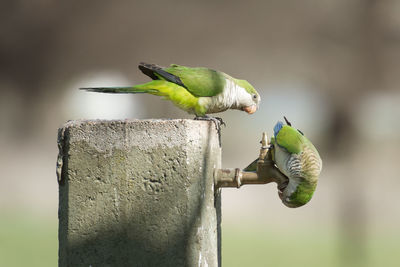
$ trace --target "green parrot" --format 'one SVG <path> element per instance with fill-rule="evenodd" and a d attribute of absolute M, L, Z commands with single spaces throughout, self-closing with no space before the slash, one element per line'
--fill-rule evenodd
<path fill-rule="evenodd" d="M 322 161 L 317 150 L 314 146 L 304 135 L 300 130 L 292 127 L 290 122 L 285 118 L 286 126 L 279 120 L 274 128 L 274 135 L 271 139 L 270 144 L 271 156 L 278 169 L 288 178 L 288 183 L 279 187 L 279 196 L 284 204 L 289 207 L 294 208 L 302 206 L 310 201 L 316 188 L 318 179 L 322 168 Z M 254 161 L 244 171 L 256 171 L 256 165 Z"/>
<path fill-rule="evenodd" d="M 258 109 L 260 101 L 260 96 L 250 83 L 245 80 L 236 79 L 222 72 L 206 68 L 197 67 L 193 68 L 173 64 L 165 68 L 152 64 L 140 63 L 138 68 L 146 75 L 154 80 L 147 83 L 128 87 L 110 87 L 88 88 L 81 88 L 81 89 L 94 92 L 113 93 L 147 93 L 164 97 L 164 99 L 170 100 L 178 107 L 197 117 L 207 117 L 206 114 L 222 112 L 228 109 L 237 109 L 252 114 Z"/>

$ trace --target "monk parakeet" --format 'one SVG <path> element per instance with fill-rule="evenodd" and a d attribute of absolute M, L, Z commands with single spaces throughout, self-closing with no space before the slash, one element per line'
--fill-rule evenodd
<path fill-rule="evenodd" d="M 279 196 L 285 205 L 293 208 L 302 206 L 309 202 L 312 197 L 317 185 L 318 178 L 322 168 L 322 161 L 315 147 L 304 135 L 301 131 L 291 126 L 291 123 L 284 117 L 286 124 L 278 120 L 274 128 L 274 135 L 271 139 L 270 143 L 271 157 L 277 167 L 288 179 L 288 183 L 278 187 L 279 191 Z M 256 160 L 246 168 L 245 171 L 256 171 Z"/>
<path fill-rule="evenodd" d="M 139 68 L 143 73 L 153 79 L 153 81 L 143 84 L 127 87 L 111 87 L 89 88 L 80 88 L 88 91 L 108 93 L 147 93 L 160 96 L 172 101 L 175 105 L 184 110 L 199 117 L 203 117 L 207 114 L 221 112 L 230 109 L 236 109 L 245 111 L 250 114 L 254 113 L 258 108 L 260 101 L 260 97 L 257 91 L 245 80 L 236 79 L 222 72 L 206 68 L 202 68 L 198 67 L 194 68 L 173 64 L 165 68 L 152 64 L 140 63 Z"/>

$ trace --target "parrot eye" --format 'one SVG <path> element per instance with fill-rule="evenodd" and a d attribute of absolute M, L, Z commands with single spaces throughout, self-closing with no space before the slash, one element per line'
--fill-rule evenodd
<path fill-rule="evenodd" d="M 257 99 L 257 95 L 255 94 L 253 94 L 253 99 Z"/>
<path fill-rule="evenodd" d="M 300 134 L 304 136 L 304 134 L 301 130 L 297 129 Z"/>

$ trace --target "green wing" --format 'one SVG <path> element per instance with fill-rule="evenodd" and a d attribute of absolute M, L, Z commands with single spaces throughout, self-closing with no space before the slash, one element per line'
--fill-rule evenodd
<path fill-rule="evenodd" d="M 172 64 L 171 66 L 163 69 L 165 71 L 178 77 L 181 81 L 187 90 L 192 94 L 197 97 L 209 97 L 214 96 L 222 92 L 224 88 L 225 84 L 225 77 L 223 73 L 211 69 L 205 68 L 193 68 Z M 159 78 L 163 78 L 162 76 Z"/>
<path fill-rule="evenodd" d="M 289 153 L 294 154 L 298 154 L 301 152 L 302 148 L 302 144 L 306 142 L 306 140 L 304 136 L 295 129 L 294 128 L 287 125 L 284 125 L 280 131 L 278 133 L 276 137 L 276 143 L 280 146 L 286 149 Z"/>

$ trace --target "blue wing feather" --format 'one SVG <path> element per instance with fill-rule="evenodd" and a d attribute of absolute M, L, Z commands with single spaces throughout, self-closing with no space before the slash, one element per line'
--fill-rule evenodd
<path fill-rule="evenodd" d="M 275 139 L 277 135 L 282 128 L 283 126 L 283 122 L 279 121 L 278 121 L 274 127 L 274 133 Z"/>

